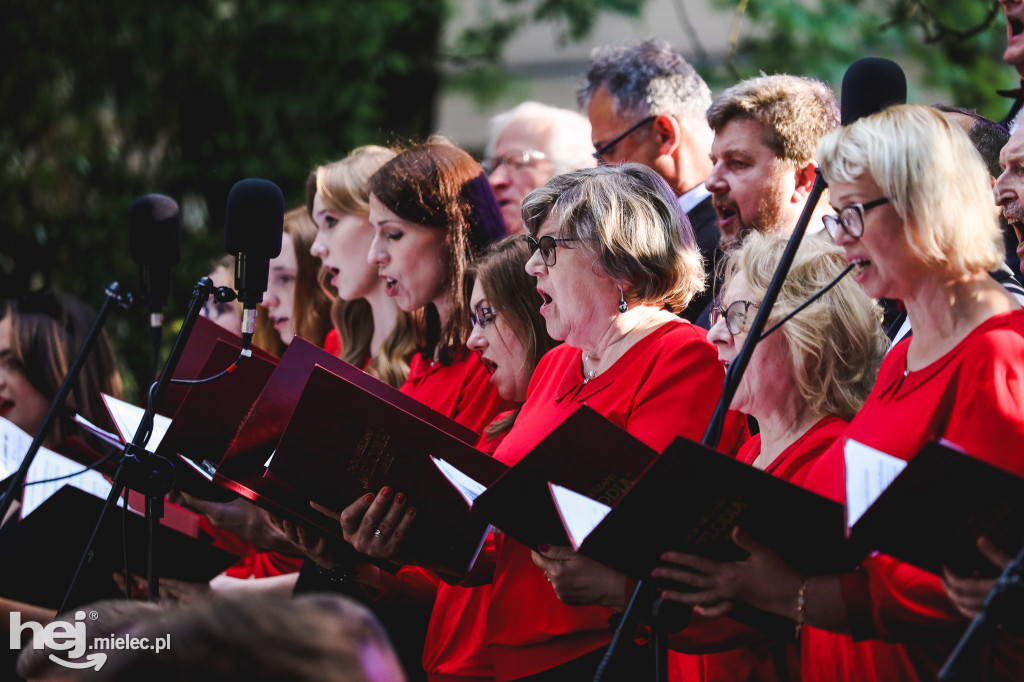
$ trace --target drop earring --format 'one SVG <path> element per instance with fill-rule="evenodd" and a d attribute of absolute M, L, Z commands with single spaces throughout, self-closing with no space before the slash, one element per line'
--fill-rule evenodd
<path fill-rule="evenodd" d="M 618 305 L 618 310 L 620 313 L 624 313 L 628 311 L 628 306 L 626 301 L 624 297 L 624 292 L 620 286 L 620 301 Z"/>

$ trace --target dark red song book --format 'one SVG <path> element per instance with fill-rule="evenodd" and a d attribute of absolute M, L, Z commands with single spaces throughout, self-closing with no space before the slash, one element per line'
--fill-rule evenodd
<path fill-rule="evenodd" d="M 664 551 L 675 550 L 721 560 L 737 560 L 746 555 L 731 540 L 731 530 L 738 525 L 762 543 L 771 547 L 796 568 L 808 575 L 851 569 L 865 553 L 846 540 L 844 529 L 844 506 L 684 438 L 677 438 L 643 473 L 625 495 L 601 509 L 575 491 L 552 485 L 551 491 L 575 550 L 636 578 L 646 578 Z"/>
<path fill-rule="evenodd" d="M 852 513 L 850 537 L 864 546 L 890 555 L 939 575 L 944 565 L 962 576 L 997 576 L 1000 571 L 978 551 L 976 544 L 978 536 L 986 536 L 1011 556 L 1016 555 L 1024 543 L 1024 479 L 969 455 L 949 442 L 931 442 L 919 452 L 860 516 L 856 518 L 856 504 L 850 505 Z M 847 486 L 859 478 L 851 469 L 855 455 L 847 446 Z M 993 444 L 997 447 L 1017 447 L 1012 444 Z"/>
<path fill-rule="evenodd" d="M 582 406 L 567 418 L 514 466 L 510 468 L 473 501 L 473 507 L 493 525 L 525 545 L 535 549 L 539 544 L 568 545 L 569 541 L 547 488 L 548 481 L 555 481 L 570 488 L 613 503 L 633 482 L 656 456 L 656 452 L 587 406 Z"/>
<path fill-rule="evenodd" d="M 320 367 L 314 369 L 265 474 L 304 496 L 307 508 L 309 499 L 338 512 L 367 493 L 376 493 L 385 485 L 408 496 L 408 505 L 417 508 L 417 516 L 403 546 L 402 560 L 451 576 L 460 577 L 471 569 L 487 532 L 487 522 L 471 512 L 460 494 L 449 485 L 431 461 L 431 456 L 442 457 L 475 479 L 491 482 L 506 468 L 491 457 L 403 409 Z"/>
<path fill-rule="evenodd" d="M 202 475 L 204 463 L 218 463 L 226 452 L 240 425 L 274 370 L 276 362 L 255 355 L 243 360 L 235 371 L 212 382 L 188 386 L 166 434 L 155 452 L 174 462 L 177 488 L 204 499 L 224 501 L 234 498 L 234 494 L 212 484 L 207 476 Z M 200 376 L 214 376 L 232 363 L 238 356 L 241 347 L 217 338 L 205 363 L 199 372 Z M 192 461 L 183 463 L 176 455 Z"/>
<path fill-rule="evenodd" d="M 301 427 L 302 417 L 292 425 L 297 408 L 311 378 L 317 370 L 333 375 L 336 382 L 329 393 L 305 401 L 318 400 L 328 407 L 339 412 L 362 407 L 346 401 L 366 402 L 390 408 L 390 413 L 410 416 L 470 448 L 478 437 L 473 431 L 434 411 L 414 399 L 302 339 L 296 338 L 289 346 L 243 422 L 223 459 L 214 468 L 213 482 L 245 497 L 275 514 L 313 527 L 320 531 L 341 537 L 341 530 L 336 518 L 329 518 L 311 508 L 308 503 L 313 497 L 294 485 L 283 485 L 281 479 L 264 475 L 271 456 L 277 451 L 287 428 L 304 438 L 317 439 L 331 424 L 311 423 Z M 340 509 L 343 491 L 339 488 L 338 496 L 328 501 L 326 507 Z M 332 447 L 336 445 L 324 437 L 323 443 Z M 313 465 L 306 468 L 317 476 L 317 471 Z M 477 453 L 491 463 L 490 457 Z"/>
<path fill-rule="evenodd" d="M 240 336 L 225 329 L 203 317 L 199 317 L 195 322 L 173 375 L 173 379 L 192 380 L 213 376 L 226 368 L 238 358 L 242 347 L 242 340 Z M 158 413 L 174 416 L 189 390 L 188 386 L 170 383 L 158 409 Z M 233 355 L 221 366 L 209 366 L 210 357 L 219 341 L 236 349 Z M 277 361 L 276 357 L 258 348 L 252 347 L 252 357 L 243 361 L 239 368 L 240 371 L 248 359 L 252 359 L 273 363 Z"/>

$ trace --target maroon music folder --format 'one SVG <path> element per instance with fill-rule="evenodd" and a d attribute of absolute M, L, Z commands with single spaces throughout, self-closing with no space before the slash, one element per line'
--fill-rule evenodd
<path fill-rule="evenodd" d="M 560 504 L 560 510 L 577 551 L 636 578 L 647 577 L 663 552 L 672 550 L 695 554 L 718 560 L 738 560 L 746 555 L 731 540 L 732 529 L 737 525 L 764 544 L 770 546 L 797 569 L 809 575 L 847 570 L 856 565 L 867 552 L 845 538 L 844 506 L 682 437 L 676 439 L 639 477 L 626 493 L 610 504 L 601 522 L 579 525 L 570 504 Z M 565 494 L 553 487 L 552 494 L 564 501 Z"/>
<path fill-rule="evenodd" d="M 493 526 L 533 549 L 542 544 L 568 546 L 569 542 L 547 487 L 549 481 L 556 481 L 570 488 L 603 500 L 612 501 L 618 498 L 656 456 L 656 452 L 590 408 L 584 405 L 575 411 L 514 466 L 507 470 L 471 503 Z"/>
<path fill-rule="evenodd" d="M 203 317 L 199 317 L 195 322 L 173 375 L 173 379 L 193 380 L 215 375 L 229 366 L 239 355 L 242 345 L 242 338 Z M 173 418 L 186 395 L 191 387 L 173 383 L 168 386 L 157 412 Z M 208 367 L 210 357 L 219 341 L 236 349 L 236 351 L 223 366 Z M 251 359 L 260 360 L 273 364 L 277 362 L 276 357 L 254 346 Z M 240 369 L 245 363 L 244 359 Z"/>
<path fill-rule="evenodd" d="M 367 493 L 376 493 L 385 485 L 408 496 L 408 505 L 417 508 L 417 516 L 403 545 L 402 560 L 459 578 L 471 569 L 487 531 L 486 521 L 471 512 L 462 497 L 450 487 L 432 462 L 431 456 L 441 456 L 473 477 L 491 482 L 506 468 L 501 463 L 412 414 L 319 367 L 314 370 L 265 474 L 307 498 L 337 512 Z"/>
<path fill-rule="evenodd" d="M 208 467 L 222 459 L 243 420 L 273 372 L 276 362 L 255 355 L 243 360 L 235 371 L 212 382 L 187 386 L 170 426 L 156 452 L 174 462 L 177 488 L 203 499 L 224 501 L 234 498 L 235 494 L 214 485 L 192 463 Z M 198 370 L 198 377 L 213 376 L 232 364 L 238 356 L 241 347 L 222 339 L 216 339 L 210 348 L 206 361 Z M 186 463 L 178 459 L 178 455 L 192 461 Z"/>
<path fill-rule="evenodd" d="M 978 537 L 985 536 L 1013 557 L 1024 545 L 1024 479 L 972 456 L 946 441 L 928 443 L 908 464 L 850 528 L 850 537 L 870 549 L 880 551 L 939 575 L 944 565 L 962 576 L 996 576 L 1001 571 L 980 553 L 976 544 Z"/>
<path fill-rule="evenodd" d="M 469 451 L 500 470 L 501 465 L 471 447 L 478 437 L 473 431 L 436 412 L 399 391 L 298 337 L 290 344 L 243 423 L 212 478 L 216 484 L 238 493 L 275 514 L 313 527 L 318 530 L 341 538 L 337 517 L 330 518 L 309 507 L 312 499 L 339 511 L 365 492 L 378 492 L 364 487 L 359 494 L 347 499 L 343 482 L 326 477 L 326 460 L 346 447 L 359 444 L 363 431 L 351 436 L 356 443 L 346 442 L 339 425 L 354 423 L 343 418 L 346 414 L 363 414 L 364 423 L 355 426 L 374 424 L 377 429 L 392 429 L 396 441 L 404 437 L 399 430 L 414 428 L 446 442 L 447 446 Z M 451 575 L 465 573 L 461 556 L 451 555 L 449 565 L 436 565 L 438 571 Z M 410 538 L 408 561 L 436 567 L 430 558 L 418 558 L 418 543 Z M 274 475 L 265 475 L 272 454 Z M 415 525 L 425 527 L 431 524 L 419 517 Z M 412 489 L 404 491 L 416 504 Z"/>

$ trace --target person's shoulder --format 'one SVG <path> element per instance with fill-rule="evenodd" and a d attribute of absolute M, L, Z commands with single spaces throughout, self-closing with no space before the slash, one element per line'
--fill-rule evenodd
<path fill-rule="evenodd" d="M 981 325 L 965 338 L 960 349 L 965 352 L 965 356 L 983 360 L 987 358 L 1009 360 L 1018 364 L 1024 356 L 1024 308 L 992 317 Z"/>

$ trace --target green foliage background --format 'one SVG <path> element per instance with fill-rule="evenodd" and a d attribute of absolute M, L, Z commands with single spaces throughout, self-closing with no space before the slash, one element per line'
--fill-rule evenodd
<path fill-rule="evenodd" d="M 231 184 L 244 177 L 264 177 L 280 184 L 290 205 L 300 205 L 306 175 L 315 164 L 339 158 L 359 144 L 421 139 L 432 132 L 435 96 L 444 83 L 492 100 L 510 82 L 501 69 L 504 45 L 523 28 L 538 21 L 552 25 L 562 43 L 586 38 L 603 12 L 638 16 L 647 0 L 152 0 L 144 4 L 131 0 L 7 0 L 0 4 L 0 283 L 0 296 L 7 297 L 32 287 L 55 285 L 99 308 L 102 289 L 113 280 L 137 290 L 139 275 L 127 255 L 127 208 L 138 195 L 157 191 L 178 199 L 186 225 L 168 318 L 181 317 L 193 284 L 222 252 L 223 205 Z M 978 3 L 896 0 L 706 0 L 743 18 L 727 60 L 693 60 L 716 88 L 760 72 L 786 71 L 817 76 L 837 85 L 850 61 L 869 53 L 895 58 L 930 88 L 949 93 L 950 100 L 998 117 L 1006 107 L 991 91 L 1015 83 L 1013 72 L 1002 63 L 1003 23 L 996 0 Z M 130 386 L 148 382 L 149 354 L 143 310 L 113 314 L 107 325 L 118 341 Z M 456 10 L 474 13 L 470 27 L 442 45 L 443 24 Z M 686 51 L 683 26 L 670 26 L 662 35 Z"/>

